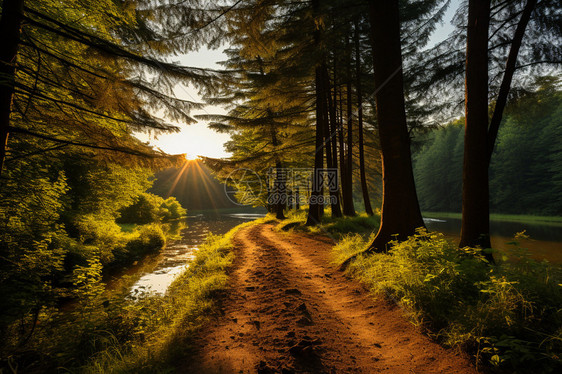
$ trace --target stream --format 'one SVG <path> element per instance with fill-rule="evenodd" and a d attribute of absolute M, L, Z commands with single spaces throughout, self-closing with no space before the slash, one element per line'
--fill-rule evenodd
<path fill-rule="evenodd" d="M 233 213 L 229 214 L 206 215 L 200 214 L 186 217 L 185 221 L 175 223 L 184 225 L 176 239 L 168 240 L 166 247 L 157 254 L 147 256 L 133 265 L 112 275 L 110 279 L 104 280 L 108 290 L 116 290 L 122 287 L 130 287 L 129 295 L 133 298 L 141 297 L 145 294 L 164 294 L 176 277 L 186 268 L 187 264 L 194 256 L 198 248 L 205 240 L 209 234 L 221 235 L 226 233 L 239 224 L 260 218 L 266 215 L 261 213 Z M 139 278 L 132 286 L 124 280 L 131 277 Z"/>

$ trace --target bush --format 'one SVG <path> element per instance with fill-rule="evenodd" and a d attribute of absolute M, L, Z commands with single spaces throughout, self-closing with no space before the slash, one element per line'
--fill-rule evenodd
<path fill-rule="evenodd" d="M 122 232 L 120 227 L 112 220 L 102 219 L 91 214 L 76 217 L 73 221 L 74 227 L 77 237 L 77 242 L 82 244 L 82 248 L 88 247 L 88 251 L 82 251 L 86 259 L 93 256 L 98 256 L 102 264 L 107 264 L 114 260 L 114 249 L 124 245 L 126 241 L 126 237 Z"/>
<path fill-rule="evenodd" d="M 160 221 L 161 215 L 160 207 L 165 201 L 159 196 L 148 193 L 143 193 L 136 197 L 133 204 L 120 210 L 120 216 L 116 221 L 120 223 L 125 223 L 146 224 Z"/>
<path fill-rule="evenodd" d="M 141 259 L 144 256 L 150 253 L 162 250 L 166 244 L 166 236 L 161 226 L 156 224 L 154 225 L 144 225 L 134 231 L 131 239 L 128 240 L 124 247 L 118 249 L 116 256 L 117 261 L 123 263 L 130 262 Z"/>
<path fill-rule="evenodd" d="M 150 193 L 143 193 L 136 197 L 133 204 L 120 210 L 120 216 L 117 220 L 118 223 L 131 224 L 129 223 L 140 224 L 146 224 L 177 219 L 184 217 L 187 212 L 174 197 L 170 197 L 165 200 L 161 197 Z"/>
<path fill-rule="evenodd" d="M 161 218 L 163 221 L 167 221 L 181 218 L 186 216 L 187 210 L 182 207 L 175 197 L 169 197 L 163 202 L 160 208 L 161 210 Z"/>
<path fill-rule="evenodd" d="M 421 231 L 402 243 L 394 243 L 389 253 L 359 254 L 349 267 L 349 271 L 366 283 L 378 294 L 386 294 L 397 300 L 410 311 L 414 322 L 425 326 L 445 345 L 462 347 L 475 355 L 478 361 L 485 361 L 492 365 L 521 372 L 540 369 L 544 372 L 555 371 L 560 367 L 560 354 L 562 346 L 562 301 L 560 268 L 544 262 L 537 262 L 524 255 L 520 255 L 523 249 L 517 248 L 518 255 L 516 259 L 496 265 L 488 264 L 478 249 L 467 248 L 459 249 L 440 234 Z M 358 235 L 351 235 L 344 238 L 335 248 L 339 262 L 366 249 L 368 242 Z"/>

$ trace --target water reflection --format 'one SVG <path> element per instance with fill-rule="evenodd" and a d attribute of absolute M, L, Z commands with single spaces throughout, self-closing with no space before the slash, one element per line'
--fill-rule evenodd
<path fill-rule="evenodd" d="M 529 249 L 532 257 L 536 259 L 545 259 L 551 262 L 562 264 L 562 224 L 554 222 L 532 222 L 530 223 L 493 220 L 490 224 L 491 241 L 494 248 L 508 251 L 513 248 L 513 244 L 508 244 L 513 241 L 513 236 L 517 233 L 525 230 L 527 235 L 531 236 L 531 240 L 520 240 L 520 246 Z M 461 224 L 461 220 L 453 218 L 423 218 L 428 230 L 441 232 L 458 243 Z"/>
<path fill-rule="evenodd" d="M 128 276 L 141 276 L 130 289 L 131 298 L 141 297 L 146 294 L 164 294 L 172 282 L 187 267 L 189 262 L 194 256 L 197 249 L 205 240 L 209 233 L 219 235 L 224 234 L 239 224 L 262 217 L 265 214 L 253 213 L 234 213 L 230 214 L 204 215 L 200 214 L 190 216 L 184 221 L 175 222 L 168 228 L 172 238 L 168 240 L 167 246 L 158 255 L 148 256 L 134 266 L 125 270 L 108 283 L 108 287 L 111 288 L 111 283 L 118 284 L 120 278 Z"/>

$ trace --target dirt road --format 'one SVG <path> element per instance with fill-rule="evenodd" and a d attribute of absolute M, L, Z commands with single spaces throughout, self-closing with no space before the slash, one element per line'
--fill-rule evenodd
<path fill-rule="evenodd" d="M 196 356 L 181 368 L 181 372 L 200 373 L 470 373 L 476 372 L 467 360 L 441 347 L 422 334 L 403 317 L 401 309 L 388 302 L 373 299 L 361 285 L 338 271 L 330 263 L 330 248 L 333 244 L 327 239 L 302 235 L 281 234 L 273 231 L 273 225 L 255 225 L 240 231 L 235 238 L 235 261 L 231 274 L 231 285 L 222 303 L 223 315 L 212 320 L 200 333 L 195 342 L 199 348 Z"/>

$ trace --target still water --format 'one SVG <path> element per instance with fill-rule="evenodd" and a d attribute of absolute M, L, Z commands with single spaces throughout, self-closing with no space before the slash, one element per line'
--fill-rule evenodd
<path fill-rule="evenodd" d="M 555 222 L 533 222 L 531 223 L 494 220 L 490 222 L 492 248 L 507 251 L 514 248 L 513 244 L 507 244 L 513 241 L 513 236 L 517 233 L 525 230 L 526 234 L 530 236 L 531 240 L 521 240 L 519 244 L 522 248 L 528 248 L 531 257 L 540 260 L 545 259 L 552 263 L 562 264 L 562 224 Z M 442 232 L 448 237 L 458 243 L 460 239 L 459 234 L 462 220 L 453 218 L 423 218 L 428 230 Z"/>
<path fill-rule="evenodd" d="M 140 277 L 129 290 L 132 298 L 146 293 L 157 294 L 164 294 L 176 277 L 188 266 L 188 262 L 193 258 L 198 248 L 205 240 L 210 233 L 217 235 L 224 234 L 239 224 L 262 217 L 266 214 L 256 213 L 233 213 L 231 214 L 201 215 L 188 216 L 183 223 L 185 226 L 178 235 L 176 239 L 169 240 L 165 248 L 157 254 L 149 256 L 130 267 L 122 270 L 105 281 L 109 290 L 114 290 L 122 287 L 123 279 L 131 277 Z"/>

